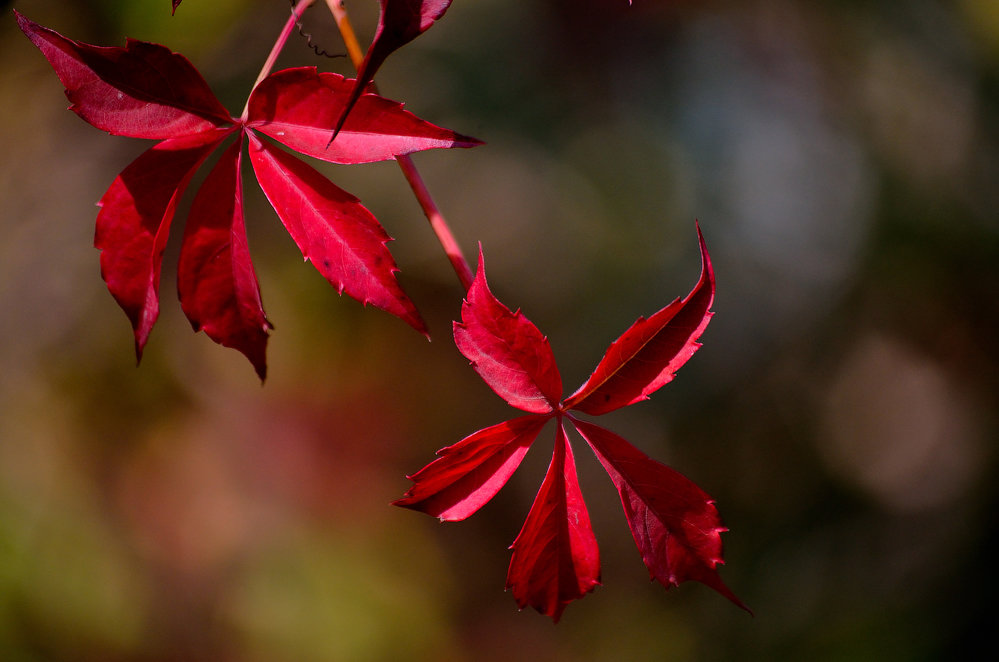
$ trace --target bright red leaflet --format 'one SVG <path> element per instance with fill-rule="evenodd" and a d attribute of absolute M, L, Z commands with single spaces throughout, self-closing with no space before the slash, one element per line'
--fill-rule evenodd
<path fill-rule="evenodd" d="M 558 622 L 567 604 L 591 591 L 600 583 L 599 551 L 579 486 L 572 451 L 561 423 L 557 427 L 552 461 L 522 529 L 511 547 L 513 551 L 506 584 L 521 608 L 531 606 Z"/>
<path fill-rule="evenodd" d="M 97 218 L 94 244 L 100 251 L 101 273 L 111 293 L 130 319 L 134 330 L 136 355 L 141 358 L 142 351 L 159 313 L 159 296 L 160 269 L 170 226 L 177 204 L 194 172 L 230 132 L 220 129 L 164 140 L 147 150 L 121 172 L 98 203 L 100 210 Z"/>
<path fill-rule="evenodd" d="M 379 0 L 381 6 L 379 19 L 374 38 L 358 70 L 358 74 L 347 101 L 340 110 L 338 118 L 334 126 L 333 137 L 337 139 L 349 113 L 388 56 L 396 50 L 411 41 L 431 27 L 433 23 L 442 17 L 449 7 L 452 0 Z"/>
<path fill-rule="evenodd" d="M 453 324 L 455 342 L 459 349 L 471 362 L 472 366 L 489 386 L 512 406 L 528 412 L 543 414 L 554 411 L 562 395 L 562 384 L 553 353 L 547 340 L 534 325 L 518 311 L 513 313 L 493 296 L 486 283 L 484 271 L 481 266 L 462 306 L 462 322 Z M 480 251 L 480 266 L 483 259 Z"/>
<path fill-rule="evenodd" d="M 438 451 L 438 458 L 409 478 L 416 482 L 404 498 L 396 501 L 395 505 L 421 511 L 445 521 L 459 521 L 468 517 L 484 505 L 500 490 L 520 464 L 524 456 L 547 420 L 537 416 L 524 416 L 483 429 L 455 444 Z"/>
<path fill-rule="evenodd" d="M 649 458 L 621 438 L 597 426 L 576 419 L 572 409 L 598 415 L 642 400 L 666 383 L 699 346 L 697 341 L 710 319 L 715 286 L 709 257 L 698 227 L 702 261 L 701 277 L 690 295 L 637 322 L 609 347 L 594 373 L 575 394 L 561 403 L 561 378 L 547 339 L 520 311 L 512 312 L 489 292 L 480 249 L 478 272 L 462 306 L 462 321 L 454 324 L 455 343 L 486 383 L 509 404 L 530 414 L 486 428 L 439 452 L 440 457 L 410 477 L 414 484 L 396 504 L 451 521 L 468 517 L 493 497 L 512 475 L 543 424 L 553 417 L 557 422 L 553 461 L 515 545 L 506 583 L 520 607 L 531 606 L 557 621 L 568 603 L 585 595 L 600 582 L 599 556 L 579 487 L 564 423 L 570 422 L 589 444 L 620 492 L 628 524 L 650 574 L 668 588 L 688 580 L 703 582 L 745 609 L 717 574 L 716 566 L 722 562 L 720 533 L 725 531 L 710 497 L 683 475 Z"/>
<path fill-rule="evenodd" d="M 430 124 L 403 109 L 402 104 L 373 94 L 367 94 L 360 98 L 336 141 L 329 145 L 329 127 L 344 108 L 354 81 L 333 73 L 318 73 L 315 67 L 299 67 L 276 72 L 256 86 L 250 98 L 248 126 L 300 152 L 332 163 L 355 164 L 387 160 L 396 156 L 433 148 L 474 147 L 482 142 Z"/>
<path fill-rule="evenodd" d="M 399 103 L 374 95 L 363 96 L 336 146 L 325 149 L 325 139 L 336 112 L 345 105 L 353 83 L 335 74 L 320 74 L 312 67 L 279 71 L 266 78 L 250 95 L 245 119 L 232 118 L 188 59 L 159 45 L 130 40 L 125 47 L 98 47 L 71 40 L 14 12 L 21 29 L 43 53 L 65 86 L 72 110 L 89 123 L 112 134 L 160 140 L 124 169 L 101 199 L 94 245 L 101 250 L 101 271 L 110 291 L 130 318 L 139 359 L 159 312 L 159 283 L 163 253 L 176 207 L 196 169 L 227 139 L 236 138 L 236 146 L 227 150 L 196 196 L 181 251 L 178 279 L 182 307 L 195 329 L 202 329 L 215 341 L 244 353 L 262 379 L 266 373 L 265 349 L 270 325 L 263 311 L 246 238 L 239 167 L 243 135 L 248 139 L 255 173 L 268 198 L 306 258 L 341 292 L 394 314 L 425 335 L 426 326 L 396 280 L 397 267 L 386 247 L 390 237 L 356 198 L 338 188 L 305 163 L 257 137 L 265 134 L 302 153 L 343 164 L 373 162 L 426 149 L 475 146 L 479 141 L 433 125 L 404 110 Z"/>
<path fill-rule="evenodd" d="M 415 307 L 399 286 L 395 277 L 398 269 L 386 246 L 390 238 L 372 214 L 361 205 L 358 199 L 334 185 L 313 168 L 285 152 L 259 140 L 250 133 L 250 156 L 259 184 L 303 254 L 340 293 L 346 292 L 361 303 L 374 305 L 401 318 L 421 333 L 427 334 L 426 326 Z"/>
<path fill-rule="evenodd" d="M 265 346 L 270 325 L 263 310 L 257 280 L 250 258 L 244 224 L 240 170 L 242 139 L 242 135 L 222 155 L 200 189 L 193 203 L 185 230 L 178 267 L 178 291 L 183 310 L 196 331 L 202 329 L 216 342 L 239 350 L 249 359 L 262 381 L 266 376 Z"/>
<path fill-rule="evenodd" d="M 641 317 L 617 340 L 611 345 L 588 380 L 571 396 L 565 400 L 565 407 L 594 415 L 599 415 L 644 399 L 670 381 L 676 372 L 701 346 L 697 341 L 709 322 L 712 314 L 709 310 L 714 298 L 714 275 L 699 226 L 697 230 L 702 261 L 702 274 L 697 284 L 684 300 L 676 300 L 647 319 Z"/>
<path fill-rule="evenodd" d="M 699 581 L 711 587 L 744 609 L 749 610 L 720 579 L 716 566 L 723 563 L 720 533 L 728 530 L 722 525 L 712 499 L 694 483 L 675 470 L 650 458 L 619 436 L 601 427 L 574 418 L 573 424 L 593 450 L 618 489 L 629 526 L 651 576 L 668 588 L 689 580 Z"/>

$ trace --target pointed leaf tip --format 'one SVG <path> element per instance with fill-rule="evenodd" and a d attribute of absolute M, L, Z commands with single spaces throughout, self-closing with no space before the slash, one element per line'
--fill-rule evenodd
<path fill-rule="evenodd" d="M 352 195 L 336 186 L 308 164 L 248 132 L 250 159 L 260 185 L 269 201 L 302 253 L 338 292 L 347 294 L 363 304 L 371 304 L 398 317 L 422 334 L 429 337 L 427 326 L 414 305 L 399 285 L 396 276 L 398 269 L 387 247 L 390 238 L 372 214 Z"/>
<path fill-rule="evenodd" d="M 490 499 L 514 471 L 530 441 L 503 428 L 518 423 L 530 427 L 556 417 L 559 423 L 552 462 L 513 549 L 507 584 L 521 609 L 529 605 L 558 622 L 566 606 L 599 585 L 599 556 L 579 487 L 571 450 L 561 421 L 568 416 L 595 453 L 618 489 L 632 535 L 652 578 L 669 587 L 691 580 L 706 584 L 752 615 L 752 611 L 723 583 L 716 567 L 723 563 L 720 534 L 728 530 L 720 522 L 714 500 L 681 474 L 641 453 L 623 439 L 602 428 L 578 420 L 565 410 L 570 407 L 598 415 L 644 398 L 671 379 L 674 371 L 700 346 L 697 340 L 710 318 L 715 279 L 699 224 L 697 230 L 702 259 L 701 277 L 691 293 L 647 319 L 641 318 L 612 345 L 589 380 L 568 401 L 558 404 L 561 382 L 546 339 L 519 311 L 512 312 L 489 291 L 480 243 L 477 270 L 462 305 L 462 321 L 454 323 L 455 343 L 488 385 L 511 405 L 534 414 L 480 431 L 442 452 L 440 457 L 412 477 L 416 484 L 395 505 L 421 510 L 445 520 L 465 518 Z"/>
<path fill-rule="evenodd" d="M 453 0 L 379 0 L 381 5 L 379 19 L 374 38 L 358 70 L 357 78 L 333 128 L 333 134 L 328 143 L 333 143 L 345 124 L 347 117 L 365 89 L 371 82 L 379 68 L 393 52 L 411 41 L 431 27 L 448 9 Z"/>
<path fill-rule="evenodd" d="M 650 458 L 619 436 L 597 425 L 573 419 L 573 424 L 590 446 L 618 489 L 629 527 L 651 577 L 667 588 L 692 580 L 707 585 L 741 608 L 752 613 L 724 583 L 716 567 L 723 562 L 720 533 L 727 530 L 721 523 L 713 499 L 694 483 L 675 470 Z"/>
<path fill-rule="evenodd" d="M 247 125 L 300 152 L 332 163 L 353 164 L 393 159 L 397 156 L 430 149 L 467 148 L 482 144 L 478 140 L 432 124 L 405 110 L 403 104 L 375 94 L 366 94 L 360 98 L 336 141 L 329 141 L 329 127 L 345 104 L 345 100 L 354 82 L 337 74 L 317 71 L 314 66 L 281 70 L 268 76 L 252 91 L 248 105 Z"/>
<path fill-rule="evenodd" d="M 217 130 L 163 141 L 145 151 L 119 174 L 99 202 L 94 244 L 101 252 L 100 261 L 101 274 L 110 292 L 129 318 L 134 331 L 137 361 L 141 361 L 142 352 L 159 312 L 159 288 L 162 259 L 176 207 L 195 171 L 228 134 L 228 130 Z"/>
<path fill-rule="evenodd" d="M 698 340 L 707 326 L 713 314 L 709 309 L 713 301 L 715 288 L 713 270 L 703 237 L 698 226 L 697 231 L 702 260 L 702 268 L 699 280 L 687 297 L 674 301 L 648 318 L 641 317 L 610 346 L 587 381 L 564 402 L 565 407 L 593 415 L 600 415 L 645 399 L 674 378 L 675 373 L 701 346 Z"/>

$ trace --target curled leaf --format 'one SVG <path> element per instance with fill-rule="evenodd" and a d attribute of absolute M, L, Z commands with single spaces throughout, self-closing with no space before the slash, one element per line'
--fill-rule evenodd
<path fill-rule="evenodd" d="M 714 277 L 709 255 L 698 227 L 698 237 L 702 260 L 702 272 L 698 282 L 686 298 L 676 300 L 647 319 L 640 318 L 610 346 L 590 377 L 564 404 L 566 409 L 573 409 L 593 415 L 599 415 L 645 399 L 672 379 L 675 373 L 700 347 L 698 340 L 713 315 L 709 310 L 714 298 Z"/>

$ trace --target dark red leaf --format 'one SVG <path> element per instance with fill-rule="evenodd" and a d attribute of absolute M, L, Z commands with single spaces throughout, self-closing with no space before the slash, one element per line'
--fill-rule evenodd
<path fill-rule="evenodd" d="M 181 4 L 182 0 L 172 0 L 172 14 L 174 14 L 178 6 Z"/>
<path fill-rule="evenodd" d="M 557 429 L 553 458 L 543 482 L 521 531 L 512 545 L 513 553 L 507 579 L 507 586 L 521 608 L 530 606 L 558 621 L 568 603 L 592 591 L 600 582 L 599 552 L 579 486 L 572 452 L 561 423 Z"/>
<path fill-rule="evenodd" d="M 556 408 L 561 397 L 562 383 L 558 369 L 547 339 L 539 331 L 519 310 L 513 313 L 493 296 L 487 285 L 482 254 L 480 249 L 477 274 L 462 306 L 462 323 L 454 322 L 454 337 L 458 348 L 482 378 L 495 392 L 512 406 L 528 412 L 542 414 L 551 412 Z"/>
<path fill-rule="evenodd" d="M 242 138 L 225 151 L 201 187 L 193 203 L 187 222 L 178 267 L 178 289 L 182 308 L 196 331 L 203 329 L 208 336 L 220 344 L 237 349 L 250 360 L 261 380 L 266 378 L 266 347 L 270 325 L 264 314 L 257 280 L 250 258 L 244 223 L 242 187 L 240 173 Z"/>
<path fill-rule="evenodd" d="M 360 302 L 373 305 L 401 318 L 426 336 L 428 330 L 415 307 L 399 286 L 395 276 L 398 269 L 386 246 L 390 238 L 372 214 L 361 205 L 358 199 L 334 185 L 310 166 L 248 133 L 250 144 L 250 158 L 259 183 L 266 196 L 303 254 L 340 293 L 345 292 Z"/>
<path fill-rule="evenodd" d="M 647 320 L 641 318 L 611 346 L 588 381 L 571 397 L 560 405 L 561 379 L 546 337 L 518 311 L 513 314 L 488 290 L 480 247 L 478 271 L 462 307 L 462 322 L 453 324 L 456 344 L 487 384 L 511 405 L 536 415 L 504 423 L 531 426 L 530 420 L 559 419 L 553 460 L 516 543 L 506 583 L 521 607 L 530 605 L 557 621 L 568 603 L 588 593 L 599 581 L 599 554 L 578 485 L 572 454 L 561 419 L 568 415 L 593 450 L 618 489 L 630 529 L 652 577 L 668 588 L 690 579 L 705 583 L 745 610 L 745 606 L 721 580 L 716 566 L 723 562 L 720 533 L 725 531 L 711 498 L 687 478 L 640 452 L 619 436 L 565 413 L 570 407 L 598 415 L 643 399 L 672 379 L 673 374 L 699 347 L 697 341 L 710 319 L 715 285 L 710 260 L 698 227 L 702 264 L 701 278 L 687 298 L 675 301 Z M 398 504 L 436 514 L 444 511 L 466 517 L 491 498 L 520 462 L 521 439 L 500 425 L 481 431 L 454 446 L 455 458 L 444 455 L 412 477 L 416 484 Z"/>
<path fill-rule="evenodd" d="M 566 409 L 574 409 L 596 416 L 645 399 L 672 379 L 675 373 L 700 347 L 698 340 L 713 314 L 709 310 L 713 301 L 715 285 L 710 259 L 702 236 L 698 227 L 698 236 L 702 259 L 702 272 L 699 281 L 684 300 L 676 300 L 647 319 L 641 317 L 620 337 L 611 345 L 590 377 L 564 404 Z"/>
<path fill-rule="evenodd" d="M 723 563 L 720 533 L 725 531 L 712 499 L 693 482 L 669 467 L 653 460 L 617 435 L 601 427 L 574 419 L 574 425 L 591 447 L 618 489 L 630 529 L 651 577 L 668 588 L 689 580 L 701 582 L 716 590 L 741 608 L 749 610 L 720 579 L 716 566 Z"/>
<path fill-rule="evenodd" d="M 158 292 L 162 255 L 176 206 L 193 172 L 230 132 L 249 132 L 253 165 L 262 188 L 304 255 L 341 292 L 397 315 L 426 336 L 426 325 L 396 280 L 397 268 L 385 244 L 391 239 L 357 199 L 338 188 L 301 161 L 258 140 L 253 131 L 269 133 L 293 147 L 335 162 L 352 163 L 387 159 L 421 149 L 473 145 L 479 142 L 419 120 L 396 103 L 376 96 L 364 97 L 343 141 L 327 153 L 322 139 L 351 86 L 341 77 L 307 68 L 275 73 L 255 91 L 247 121 L 234 120 L 214 96 L 205 81 L 187 60 L 159 45 L 129 40 L 125 48 L 97 47 L 68 39 L 17 14 L 19 26 L 49 61 L 66 88 L 73 110 L 93 125 L 115 134 L 164 140 L 122 171 L 101 201 L 94 244 L 101 250 L 102 272 L 110 290 L 132 321 L 139 357 L 159 312 Z M 265 349 L 269 325 L 263 313 L 256 278 L 249 258 L 242 213 L 239 146 L 225 154 L 197 198 L 183 246 L 179 287 L 184 308 L 196 329 L 203 328 L 212 339 L 244 352 L 262 378 L 265 373 Z"/>
<path fill-rule="evenodd" d="M 437 148 L 472 147 L 482 142 L 433 125 L 404 110 L 402 104 L 373 94 L 366 94 L 360 98 L 336 141 L 329 143 L 330 127 L 343 109 L 353 82 L 337 74 L 317 72 L 315 66 L 281 70 L 268 77 L 257 86 L 251 95 L 248 107 L 248 125 L 299 152 L 334 163 L 353 164 L 385 160 L 417 151 Z"/>
<path fill-rule="evenodd" d="M 135 333 L 136 353 L 139 359 L 159 311 L 158 296 L 161 263 L 170 225 L 178 202 L 195 170 L 231 130 L 215 130 L 167 140 L 153 146 L 122 171 L 99 202 L 100 210 L 96 222 L 95 247 L 102 251 L 100 261 L 102 275 L 111 293 L 130 319 Z"/>
<path fill-rule="evenodd" d="M 547 419 L 536 416 L 524 416 L 478 431 L 455 444 L 438 451 L 438 458 L 409 478 L 415 482 L 402 499 L 395 501 L 394 505 L 421 511 L 445 521 L 458 521 L 469 517 L 491 499 L 502 488 L 519 465 Z"/>
<path fill-rule="evenodd" d="M 378 24 L 374 38 L 358 71 L 358 75 L 346 103 L 342 108 L 334 129 L 335 137 L 345 124 L 346 117 L 360 97 L 364 89 L 373 79 L 376 72 L 391 53 L 411 41 L 431 27 L 435 21 L 441 18 L 451 4 L 451 0 L 380 0 L 381 10 Z"/>
<path fill-rule="evenodd" d="M 44 54 L 64 85 L 73 111 L 93 126 L 113 134 L 141 138 L 164 139 L 205 131 L 234 123 L 231 117 L 214 95 L 206 82 L 186 58 L 157 44 L 128 40 L 126 47 L 98 47 L 68 39 L 54 31 L 36 24 L 15 11 L 19 27 Z"/>

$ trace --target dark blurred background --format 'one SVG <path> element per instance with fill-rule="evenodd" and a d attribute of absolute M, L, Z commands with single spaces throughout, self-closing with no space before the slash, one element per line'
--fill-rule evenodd
<path fill-rule="evenodd" d="M 715 497 L 727 525 L 725 581 L 757 613 L 753 619 L 698 583 L 667 591 L 649 582 L 612 486 L 583 444 L 575 444 L 581 481 L 601 548 L 605 586 L 569 607 L 558 627 L 532 611 L 520 613 L 503 587 L 509 552 L 548 462 L 551 436 L 545 432 L 505 491 L 469 521 L 448 525 L 390 506 L 436 449 L 512 414 L 467 365 L 449 338 L 463 293 L 394 163 L 318 168 L 363 200 L 392 234 L 402 282 L 428 321 L 435 340 L 430 344 L 392 317 L 339 297 L 300 255 L 246 172 L 248 234 L 273 331 L 268 382 L 261 388 L 245 358 L 189 331 L 173 287 L 180 214 L 164 267 L 161 317 L 137 370 L 128 322 L 104 287 L 92 243 L 96 203 L 116 174 L 148 145 L 101 133 L 74 116 L 48 63 L 17 29 L 9 8 L 0 25 L 0 658 L 6 661 L 635 660 L 967 660 L 994 646 L 997 618 L 997 421 L 999 382 L 999 5 L 993 0 L 688 1 L 646 0 L 458 0 L 440 24 L 390 60 L 378 77 L 382 91 L 428 120 L 486 140 L 484 147 L 414 156 L 469 256 L 482 241 L 494 292 L 548 333 L 569 391 L 584 380 L 610 342 L 635 319 L 688 292 L 699 273 L 694 220 L 699 218 L 716 266 L 716 315 L 695 358 L 654 399 L 600 421 L 693 479 Z M 91 44 L 122 45 L 126 36 L 165 44 L 189 57 L 235 114 L 289 11 L 288 0 L 186 0 L 171 19 L 168 0 L 24 0 L 12 4 L 33 20 Z M 333 23 L 322 3 L 306 14 L 306 28 L 327 51 L 340 49 Z M 320 59 L 294 37 L 278 66 L 312 65 L 348 73 L 346 61 Z M 362 40 L 370 40 L 377 11 L 375 0 L 348 2 Z"/>

